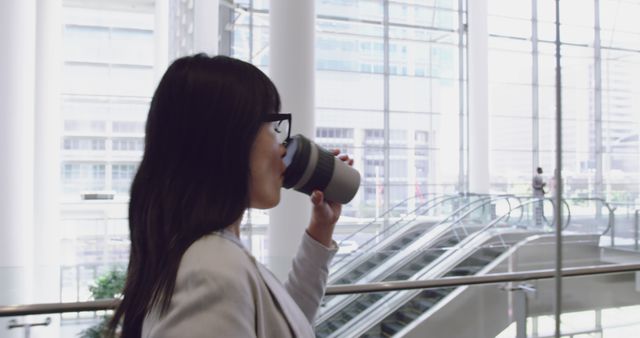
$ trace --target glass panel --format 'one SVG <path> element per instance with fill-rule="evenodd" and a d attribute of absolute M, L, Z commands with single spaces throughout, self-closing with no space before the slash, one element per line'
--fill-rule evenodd
<path fill-rule="evenodd" d="M 489 65 L 490 81 L 494 83 L 504 83 L 531 84 L 532 65 L 531 44 L 527 41 L 521 41 L 499 38 L 490 38 Z"/>
<path fill-rule="evenodd" d="M 382 2 L 378 0 L 339 1 L 333 0 L 321 0 L 316 2 L 316 11 L 318 16 L 328 16 L 354 19 L 380 21 L 381 23 L 383 16 L 383 11 Z"/>
<path fill-rule="evenodd" d="M 326 71 L 324 72 L 318 72 L 316 76 L 316 94 L 317 106 L 324 107 L 359 110 L 363 111 L 368 110 L 373 110 L 382 111 L 383 107 L 383 78 L 378 75 L 358 73 L 352 73 L 330 72 Z"/>
<path fill-rule="evenodd" d="M 154 36 L 153 31 L 149 30 L 114 28 L 111 32 L 111 62 L 116 63 L 139 65 L 145 65 L 152 66 L 154 59 Z"/>
<path fill-rule="evenodd" d="M 65 25 L 64 30 L 64 57 L 66 60 L 79 61 L 101 61 L 108 62 L 110 54 L 109 45 L 109 28 L 105 27 L 98 27 L 74 25 Z"/>
<path fill-rule="evenodd" d="M 594 3 L 591 1 L 587 2 L 579 0 L 564 0 L 560 2 L 560 12 L 562 25 L 561 32 L 561 38 L 563 43 L 572 43 L 593 46 L 594 40 Z M 538 28 L 538 35 L 540 40 L 555 41 L 555 1 L 538 1 L 538 15 L 539 19 Z M 580 16 L 575 14 L 580 12 Z"/>
<path fill-rule="evenodd" d="M 640 30 L 637 23 L 637 18 L 640 13 L 640 4 L 636 1 L 624 1 L 600 0 L 600 22 L 602 31 L 601 34 L 601 42 L 603 47 L 610 47 L 640 50 Z"/>
<path fill-rule="evenodd" d="M 500 84 L 490 84 L 489 89 L 489 111 L 491 115 L 498 116 L 516 116 L 526 118 L 532 116 L 532 87 L 528 85 Z"/>
<path fill-rule="evenodd" d="M 393 2 L 389 2 L 389 20 L 391 24 L 398 23 L 405 25 L 413 25 L 443 29 L 457 30 L 458 26 L 458 14 L 455 10 L 439 8 L 435 6 L 427 4 L 410 4 L 403 1 Z M 457 6 L 457 2 L 450 1 L 452 6 Z"/>
<path fill-rule="evenodd" d="M 419 336 L 429 335 L 442 336 L 483 336 L 514 337 L 515 320 L 530 318 L 527 325 L 531 336 L 551 334 L 554 292 L 553 279 L 545 279 L 492 285 L 480 285 L 391 292 L 382 292 L 326 297 L 316 323 L 316 334 L 321 337 L 333 335 L 355 336 L 404 333 Z M 447 247 L 438 250 L 422 250 L 412 254 L 421 262 L 412 264 L 408 261 L 398 264 L 393 251 L 381 251 L 370 253 L 369 258 L 380 262 L 373 271 L 379 271 L 386 266 L 391 271 L 381 275 L 380 279 L 389 280 L 435 276 L 468 276 L 511 271 L 516 272 L 541 269 L 552 269 L 555 263 L 552 237 L 542 235 L 548 239 L 533 239 L 535 243 L 514 247 L 513 238 L 503 237 L 504 242 L 479 247 L 469 255 L 459 256 L 455 252 L 447 253 L 448 263 L 436 258 L 448 251 Z M 582 329 L 586 332 L 618 332 L 620 321 L 613 323 L 604 313 L 619 314 L 626 320 L 625 324 L 634 328 L 639 324 L 633 314 L 640 303 L 635 287 L 635 273 L 618 274 L 563 278 L 564 296 L 569 302 L 563 302 L 562 333 L 568 335 L 577 335 Z M 598 242 L 581 235 L 573 235 L 565 239 L 565 245 L 568 249 L 564 267 L 582 267 L 602 264 Z M 464 325 L 450 325 L 458 315 L 470 319 Z M 593 297 L 583 297 L 594 290 L 608 290 Z M 449 265 L 448 269 L 438 270 L 429 265 Z M 584 311 L 590 311 L 591 320 L 587 320 Z M 517 253 L 512 255 L 510 250 L 516 249 Z"/>

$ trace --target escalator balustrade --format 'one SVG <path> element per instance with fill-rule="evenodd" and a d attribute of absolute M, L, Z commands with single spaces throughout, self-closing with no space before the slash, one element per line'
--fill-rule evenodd
<path fill-rule="evenodd" d="M 455 290 L 455 287 L 431 289 L 422 291 L 416 296 L 386 317 L 360 337 L 374 338 L 383 337 L 392 337 L 397 333 L 435 305 L 450 293 Z M 474 254 L 466 259 L 446 274 L 444 277 L 467 276 L 475 274 L 508 249 L 505 247 L 491 247 L 478 249 Z"/>

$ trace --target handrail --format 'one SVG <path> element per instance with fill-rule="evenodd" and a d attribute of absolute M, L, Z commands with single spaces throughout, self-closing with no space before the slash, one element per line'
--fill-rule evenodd
<path fill-rule="evenodd" d="M 430 205 L 423 213 L 429 211 L 435 207 L 440 205 L 450 200 L 474 196 L 484 196 L 488 194 L 470 193 L 460 193 L 453 195 L 438 195 L 430 200 L 424 202 L 417 207 L 412 210 L 408 214 L 416 213 L 420 208 L 439 199 L 444 199 L 441 201 L 439 201 L 433 205 Z M 373 220 L 344 238 L 339 242 L 339 244 L 346 240 L 350 239 L 355 235 L 378 221 L 383 216 L 389 213 L 402 204 L 409 200 L 424 196 L 428 196 L 429 194 L 424 195 L 418 195 L 412 196 L 398 203 L 383 213 L 383 214 L 376 217 Z"/>
<path fill-rule="evenodd" d="M 412 209 L 411 213 L 415 213 L 419 209 L 428 204 L 439 199 L 443 199 L 431 205 L 427 208 L 427 212 L 433 208 L 447 201 L 452 199 L 459 198 L 459 196 L 440 195 L 421 204 L 413 210 Z M 374 238 L 383 234 L 393 228 L 405 218 L 403 216 L 390 226 L 386 228 L 381 232 L 361 245 L 359 249 L 367 245 L 372 242 Z M 378 216 L 374 220 L 352 233 L 340 241 L 339 245 L 344 241 L 351 238 L 373 224 L 378 220 Z M 348 258 L 353 257 L 350 253 L 332 262 L 330 266 L 337 266 L 341 262 Z M 393 208 L 386 211 L 383 215 L 384 215 L 394 209 Z M 356 258 L 361 255 L 357 255 Z"/>
<path fill-rule="evenodd" d="M 120 303 L 120 299 L 100 299 L 102 300 L 97 300 L 82 302 L 56 303 L 46 303 L 22 305 L 6 306 L 0 307 L 0 317 L 6 317 L 30 315 L 76 312 L 89 311 L 114 310 Z"/>
<path fill-rule="evenodd" d="M 512 195 L 497 195 L 496 197 L 483 202 L 482 204 L 473 208 L 469 210 L 459 217 L 448 226 L 452 228 L 458 224 L 461 224 L 466 233 L 466 228 L 464 228 L 463 220 L 468 216 L 477 210 L 484 207 L 489 204 L 502 200 L 506 200 L 509 206 L 509 210 L 507 219 L 509 218 L 512 210 L 513 210 L 509 201 L 510 198 L 519 198 Z M 464 206 L 467 207 L 474 203 L 482 200 L 471 202 Z"/>
<path fill-rule="evenodd" d="M 475 194 L 471 193 L 464 196 L 481 196 L 482 198 L 467 203 L 453 211 L 444 219 L 437 224 L 442 224 L 452 219 L 453 223 L 449 226 L 452 230 L 454 226 L 461 223 L 465 218 L 478 209 L 483 208 L 488 204 L 502 200 L 506 200 L 509 206 L 509 211 L 498 218 L 500 220 L 506 217 L 508 220 L 511 216 L 511 213 L 517 209 L 521 209 L 520 220 L 523 215 L 522 206 L 533 202 L 537 202 L 537 199 L 528 201 L 529 202 L 523 204 L 522 202 L 514 208 L 509 201 L 509 199 L 514 198 L 520 201 L 524 197 L 508 194 L 497 195 L 483 194 Z M 354 256 L 348 256 L 341 258 L 341 260 L 331 265 L 337 265 L 337 263 L 349 257 L 354 260 L 366 254 L 369 251 L 361 251 Z M 361 247 L 365 247 L 371 243 L 376 238 L 374 237 L 365 242 Z M 347 265 L 345 265 L 334 271 L 334 275 L 345 269 Z M 469 210 L 471 206 L 479 203 L 479 205 Z M 489 228 L 486 226 L 478 231 L 483 231 Z M 495 224 L 495 219 L 489 224 L 491 225 Z M 385 230 L 377 236 L 382 235 L 386 230 Z M 446 200 L 438 202 L 443 204 Z M 467 232 L 466 228 L 462 229 Z M 525 197 L 529 199 L 532 197 Z M 431 206 L 432 208 L 436 206 Z M 397 221 L 394 225 L 398 223 Z"/>
<path fill-rule="evenodd" d="M 444 199 L 434 204 L 428 206 L 425 210 L 421 211 L 423 214 L 451 200 L 458 199 L 470 196 L 474 196 L 477 194 L 461 194 L 457 195 L 443 195 L 439 197 L 444 197 Z M 389 227 L 388 227 L 373 237 L 363 243 L 358 250 L 359 251 L 371 243 L 375 243 L 375 239 L 389 231 L 401 222 L 402 222 L 407 215 L 404 217 L 402 217 Z M 359 254 L 355 255 L 347 255 L 335 261 L 330 265 L 337 266 L 341 262 L 348 258 L 352 259 L 356 259 L 361 256 L 366 252 L 362 250 Z M 417 213 L 416 211 L 429 203 L 428 201 L 415 208 L 411 213 Z M 438 199 L 437 197 L 432 200 Z"/>
<path fill-rule="evenodd" d="M 634 248 L 637 252 L 639 249 L 639 225 L 640 213 L 640 209 L 636 209 L 634 213 Z"/>
<path fill-rule="evenodd" d="M 513 195 L 508 194 L 498 195 L 486 195 L 482 194 L 481 198 L 466 202 L 461 206 L 457 208 L 422 235 L 418 236 L 420 239 L 416 240 L 399 252 L 392 258 L 383 262 L 376 267 L 376 271 L 382 269 L 383 273 L 374 274 L 374 279 L 367 278 L 367 281 L 378 281 L 387 277 L 399 268 L 397 257 L 403 262 L 414 259 L 422 251 L 419 249 L 409 249 L 412 247 L 427 247 L 431 248 L 431 244 L 426 244 L 433 240 L 439 240 L 445 234 L 450 231 L 457 237 L 459 242 L 461 240 L 460 236 L 457 232 L 452 231 L 456 225 L 462 224 L 461 228 L 464 230 L 466 237 L 469 233 L 462 221 L 478 210 L 483 209 L 488 205 L 505 200 L 511 209 L 510 198 L 518 198 Z M 330 309 L 322 313 L 316 320 L 320 322 L 335 314 L 335 306 Z M 342 304 L 349 302 L 348 298 L 343 298 Z M 426 236 L 431 238 L 430 240 L 424 237 Z M 428 242 L 422 242 L 425 238 Z"/>
<path fill-rule="evenodd" d="M 432 280 L 410 281 L 396 281 L 365 284 L 328 286 L 324 295 L 336 295 L 360 293 L 398 291 L 406 290 L 435 288 L 470 285 L 492 284 L 554 278 L 556 269 L 544 269 L 523 272 L 499 273 L 477 276 L 449 277 Z M 48 303 L 8 306 L 0 307 L 0 317 L 8 317 L 45 314 L 89 311 L 114 310 L 120 303 L 120 299 L 105 299 L 84 302 L 62 303 Z M 604 265 L 568 268 L 562 270 L 562 277 L 572 277 L 640 271 L 640 264 L 609 264 Z"/>
<path fill-rule="evenodd" d="M 336 285 L 327 287 L 326 295 L 336 295 L 361 293 L 399 291 L 417 289 L 439 288 L 446 287 L 485 284 L 492 284 L 506 282 L 518 282 L 541 279 L 546 279 L 555 277 L 555 269 L 543 269 L 521 272 L 498 273 L 476 276 L 452 277 L 447 277 L 431 280 L 403 281 L 393 281 L 378 283 L 374 283 L 351 285 Z M 640 271 L 640 263 L 629 263 L 627 264 L 612 264 L 580 267 L 566 268 L 562 270 L 562 277 L 574 277 L 604 274 L 631 272 Z"/>
<path fill-rule="evenodd" d="M 607 208 L 609 215 L 608 223 L 607 228 L 600 234 L 602 235 L 606 234 L 611 229 L 611 246 L 614 246 L 615 224 L 614 211 L 618 208 L 614 207 L 612 208 L 610 203 L 602 198 L 594 197 L 580 197 L 576 198 L 567 198 L 563 200 L 576 201 L 595 201 L 600 202 Z"/>
<path fill-rule="evenodd" d="M 563 227 L 562 229 L 564 230 L 565 229 L 570 225 L 572 217 L 570 205 L 568 203 L 566 199 L 562 199 L 563 204 L 567 207 L 567 219 L 566 223 Z M 555 217 L 555 214 L 554 215 Z"/>
<path fill-rule="evenodd" d="M 521 196 L 515 195 L 513 196 L 519 200 L 524 199 L 530 200 L 526 202 L 537 201 L 542 200 L 544 202 L 545 200 L 550 201 L 553 207 L 555 208 L 555 204 L 553 198 L 542 198 L 531 196 Z M 570 225 L 572 218 L 571 210 L 570 206 L 564 198 L 561 202 L 566 206 L 567 212 L 566 221 L 563 226 L 563 229 L 566 229 Z M 521 209 L 521 215 L 518 221 L 521 221 L 523 216 L 523 212 Z M 554 224 L 555 218 L 552 218 L 551 224 Z M 512 209 L 520 208 L 518 206 Z M 548 225 L 550 222 L 546 221 Z M 510 215 L 506 218 L 509 219 Z M 529 202 L 525 204 L 530 204 Z M 554 216 L 555 217 L 555 213 Z M 546 220 L 546 216 L 545 219 Z"/>
<path fill-rule="evenodd" d="M 498 224 L 499 221 L 506 217 L 512 212 L 517 209 L 522 208 L 527 205 L 535 203 L 546 200 L 552 200 L 549 198 L 534 198 L 530 200 L 520 204 L 501 216 L 495 219 L 485 226 L 471 235 L 468 239 L 469 241 L 474 238 L 487 231 Z M 554 210 L 556 206 L 552 203 Z M 502 238 L 500 237 L 500 238 L 502 242 Z"/>
<path fill-rule="evenodd" d="M 396 208 L 406 202 L 412 199 L 415 199 L 419 197 L 427 196 L 430 194 L 422 194 L 418 195 L 415 195 L 407 198 L 396 204 L 380 215 L 375 217 L 372 221 L 368 223 L 341 240 L 339 243 L 340 244 L 345 241 L 348 240 L 366 228 L 377 222 L 382 217 L 393 211 Z M 432 202 L 440 198 L 446 197 L 448 195 L 435 195 L 437 196 L 423 203 L 417 208 L 412 211 L 412 212 L 416 210 L 427 203 Z"/>

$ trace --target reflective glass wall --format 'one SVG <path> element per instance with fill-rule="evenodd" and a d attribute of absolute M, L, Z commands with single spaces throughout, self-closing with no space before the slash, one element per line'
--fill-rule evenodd
<path fill-rule="evenodd" d="M 640 118 L 638 99 L 638 74 L 640 70 L 638 41 L 640 30 L 633 18 L 640 13 L 640 4 L 633 1 L 578 1 L 562 0 L 561 5 L 561 37 L 563 101 L 563 176 L 565 180 L 564 193 L 570 197 L 600 197 L 617 204 L 635 204 L 638 198 L 640 152 L 638 137 L 638 125 Z M 530 193 L 532 170 L 539 166 L 544 169 L 549 191 L 553 192 L 555 185 L 552 178 L 555 164 L 555 45 L 555 6 L 553 1 L 513 1 L 489 0 L 489 68 L 491 129 L 491 187 L 494 192 Z"/>
<path fill-rule="evenodd" d="M 393 1 L 388 3 L 378 0 L 344 1 L 321 1 L 316 2 L 316 140 L 325 147 L 341 149 L 356 158 L 356 167 L 363 175 L 363 184 L 357 196 L 344 210 L 344 217 L 371 218 L 398 204 L 397 214 L 413 210 L 418 199 L 404 200 L 416 196 L 456 192 L 460 183 L 460 161 L 464 154 L 461 144 L 464 78 L 463 63 L 459 56 L 464 55 L 464 40 L 461 31 L 464 10 L 458 0 L 440 1 Z M 268 71 L 268 1 L 237 1 L 234 21 L 232 55 L 254 63 Z"/>

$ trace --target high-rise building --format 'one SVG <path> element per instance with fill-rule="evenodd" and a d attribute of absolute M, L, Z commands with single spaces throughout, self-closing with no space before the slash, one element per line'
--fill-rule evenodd
<path fill-rule="evenodd" d="M 63 68 L 62 107 L 61 210 L 61 301 L 74 301 L 88 299 L 90 286 L 98 276 L 114 267 L 122 268 L 127 264 L 129 243 L 127 216 L 128 191 L 144 148 L 144 129 L 147 111 L 154 88 L 154 10 L 152 2 L 127 6 L 125 2 L 70 2 L 63 7 Z"/>

